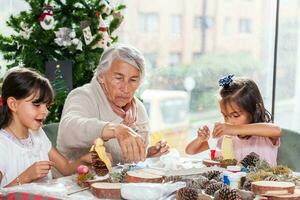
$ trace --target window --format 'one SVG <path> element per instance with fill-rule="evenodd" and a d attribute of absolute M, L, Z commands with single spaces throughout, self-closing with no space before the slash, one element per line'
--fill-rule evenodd
<path fill-rule="evenodd" d="M 200 28 L 205 27 L 207 29 L 211 28 L 213 27 L 215 22 L 214 23 L 214 18 L 212 17 L 206 16 L 205 18 L 202 16 L 197 16 L 195 17 L 194 18 L 194 28 L 197 29 L 202 29 Z"/>
<path fill-rule="evenodd" d="M 171 33 L 175 35 L 181 35 L 182 29 L 182 16 L 180 15 L 172 15 L 171 18 Z"/>
<path fill-rule="evenodd" d="M 149 68 L 153 69 L 157 67 L 157 53 L 146 53 L 144 54 L 147 65 Z"/>
<path fill-rule="evenodd" d="M 200 59 L 202 54 L 201 52 L 194 52 L 193 55 L 193 61 L 196 61 Z"/>
<path fill-rule="evenodd" d="M 252 20 L 250 19 L 242 18 L 244 19 L 240 19 L 239 22 L 239 32 L 242 33 L 251 33 L 252 29 Z"/>
<path fill-rule="evenodd" d="M 169 66 L 178 66 L 180 64 L 181 60 L 181 53 L 177 52 L 172 52 L 174 53 L 170 53 L 169 64 Z"/>
<path fill-rule="evenodd" d="M 140 13 L 139 16 L 138 21 L 139 19 L 139 31 L 144 33 L 151 32 L 157 32 L 158 30 L 158 14 L 154 13 Z"/>
<path fill-rule="evenodd" d="M 233 29 L 232 25 L 232 21 L 230 17 L 225 17 L 224 20 L 223 29 L 224 35 L 230 35 L 231 31 L 232 33 L 232 27 Z"/>

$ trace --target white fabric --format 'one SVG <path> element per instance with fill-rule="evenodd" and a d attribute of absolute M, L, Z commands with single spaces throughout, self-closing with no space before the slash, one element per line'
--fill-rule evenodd
<path fill-rule="evenodd" d="M 71 160 L 75 160 L 89 151 L 94 141 L 97 137 L 101 137 L 101 134 L 104 127 L 110 122 L 118 124 L 122 123 L 123 119 L 115 113 L 113 111 L 100 85 L 95 77 L 94 77 L 90 83 L 72 90 L 68 96 L 65 102 L 63 111 L 59 127 L 57 141 L 57 149 L 67 158 Z M 135 131 L 142 136 L 145 142 L 147 148 L 149 141 L 149 123 L 148 116 L 142 102 L 135 98 L 137 109 L 137 117 Z M 105 143 L 106 151 L 112 154 L 114 164 L 122 163 L 121 150 L 119 145 L 116 139 L 112 139 Z"/>
<path fill-rule="evenodd" d="M 32 139 L 33 145 L 31 148 L 23 145 L 14 137 L 10 137 L 9 133 L 2 129 L 0 131 L 0 170 L 2 174 L 2 180 L 0 184 L 0 187 L 4 187 L 12 181 L 19 175 L 23 172 L 35 162 L 49 160 L 48 154 L 52 147 L 50 141 L 42 129 L 40 128 L 37 132 L 29 131 Z M 52 174 L 49 170 L 48 176 L 38 181 L 44 181 L 52 178 Z"/>

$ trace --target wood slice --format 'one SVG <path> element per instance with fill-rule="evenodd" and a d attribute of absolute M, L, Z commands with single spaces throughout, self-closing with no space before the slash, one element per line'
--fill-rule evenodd
<path fill-rule="evenodd" d="M 252 182 L 252 190 L 255 194 L 266 195 L 280 195 L 293 194 L 295 189 L 295 184 L 290 182 L 286 182 L 268 181 L 259 181 L 255 182 Z"/>
<path fill-rule="evenodd" d="M 201 162 L 207 167 L 216 166 L 220 167 L 221 165 L 221 163 L 217 161 L 209 160 L 206 159 Z"/>
<path fill-rule="evenodd" d="M 294 194 L 280 195 L 272 195 L 268 196 L 268 200 L 300 200 L 300 191 L 299 189 L 295 189 Z"/>
<path fill-rule="evenodd" d="M 232 166 L 236 164 L 229 164 L 221 163 L 218 161 L 210 160 L 206 159 L 201 162 L 207 167 L 218 166 L 216 167 L 227 168 L 228 166 Z"/>
<path fill-rule="evenodd" d="M 121 199 L 121 184 L 119 183 L 112 183 L 98 182 L 100 183 L 95 183 L 91 184 L 91 191 L 97 198 L 114 199 Z"/>
<path fill-rule="evenodd" d="M 162 183 L 163 179 L 163 177 L 162 175 L 154 174 L 141 170 L 136 170 L 134 171 L 128 171 L 125 178 L 125 182 L 132 183 L 148 182 L 149 183 Z"/>
<path fill-rule="evenodd" d="M 94 179 L 84 181 L 80 182 L 77 181 L 77 183 L 80 187 L 84 188 L 86 187 L 90 187 L 92 183 L 101 182 L 111 182 L 111 180 L 109 174 L 108 174 L 104 176 L 94 176 Z"/>

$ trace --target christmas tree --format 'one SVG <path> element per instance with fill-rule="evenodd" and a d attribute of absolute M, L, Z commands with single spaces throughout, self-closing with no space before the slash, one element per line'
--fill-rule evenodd
<path fill-rule="evenodd" d="M 54 111 L 50 113 L 48 117 L 52 117 L 50 118 L 55 120 L 53 121 L 59 121 L 63 107 L 64 101 L 67 96 L 68 92 L 68 90 L 65 79 L 63 78 L 61 70 L 59 65 L 57 65 L 56 68 L 55 73 L 55 77 L 53 81 L 51 83 L 55 92 L 55 102 L 54 102 L 56 106 L 55 107 L 56 110 L 52 110 Z"/>
<path fill-rule="evenodd" d="M 23 11 L 16 15 L 9 18 L 7 25 L 15 30 L 15 34 L 8 37 L 0 34 L 0 50 L 3 54 L 4 59 L 10 62 L 8 68 L 16 66 L 23 62 L 26 67 L 34 68 L 44 74 L 46 62 L 51 61 L 71 60 L 73 64 L 72 69 L 73 87 L 75 88 L 84 84 L 90 80 L 97 65 L 104 48 L 117 40 L 118 36 L 113 36 L 113 32 L 118 28 L 122 21 L 123 17 L 120 12 L 125 6 L 121 4 L 113 8 L 107 0 L 25 0 L 31 8 L 27 11 Z M 59 98 L 51 108 L 50 112 L 62 112 L 56 107 L 63 105 L 65 97 Z M 60 113 L 57 114 L 51 114 L 47 120 L 53 122 L 59 120 L 53 116 L 60 116 Z"/>

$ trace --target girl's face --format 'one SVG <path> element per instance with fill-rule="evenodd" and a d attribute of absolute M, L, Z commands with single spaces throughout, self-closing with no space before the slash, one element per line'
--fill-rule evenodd
<path fill-rule="evenodd" d="M 250 116 L 248 112 L 246 112 L 239 107 L 236 103 L 232 102 L 228 102 L 225 104 L 222 100 L 219 102 L 220 106 L 221 112 L 224 118 L 224 121 L 227 123 L 235 125 L 249 124 L 250 122 Z"/>
<path fill-rule="evenodd" d="M 28 129 L 37 130 L 43 125 L 43 121 L 45 120 L 48 113 L 47 104 L 45 103 L 34 103 L 34 101 L 38 98 L 38 94 L 33 94 L 26 98 L 25 99 L 15 100 L 15 104 L 12 110 L 13 117 L 13 121 L 16 122 L 20 123 L 23 127 Z"/>

